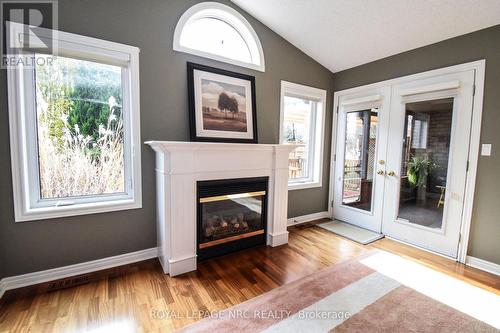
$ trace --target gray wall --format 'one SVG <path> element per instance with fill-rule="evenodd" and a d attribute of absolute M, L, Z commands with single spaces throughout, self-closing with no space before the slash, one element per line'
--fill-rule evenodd
<path fill-rule="evenodd" d="M 498 130 L 500 122 L 500 24 L 493 27 L 413 50 L 340 72 L 334 74 L 334 90 L 336 91 L 406 75 L 443 67 L 482 59 L 486 59 L 486 73 L 483 117 L 481 135 L 481 142 L 493 144 L 492 157 L 480 157 L 478 171 L 469 248 L 469 255 L 500 264 L 500 206 L 498 202 L 500 190 L 500 178 L 498 174 L 500 170 L 500 131 Z"/>
<path fill-rule="evenodd" d="M 186 60 L 254 75 L 256 79 L 256 89 L 259 143 L 277 143 L 279 134 L 279 112 L 280 80 L 286 80 L 329 90 L 328 95 L 326 126 L 326 137 L 330 138 L 332 73 L 321 66 L 266 27 L 240 10 L 247 17 L 259 36 L 265 53 L 266 73 L 258 72 L 172 51 L 172 38 L 176 22 L 183 12 L 197 1 L 174 0 L 151 0 L 145 1 L 125 0 L 59 0 L 60 30 L 137 46 L 141 49 L 140 62 L 141 86 L 141 140 L 189 140 L 187 97 Z M 9 144 L 6 73 L 3 69 L 0 74 L 0 157 L 0 278 L 111 256 L 152 247 L 156 245 L 155 207 L 154 157 L 152 151 L 145 146 L 142 151 L 143 209 L 22 223 L 14 223 Z M 325 143 L 323 188 L 290 192 L 289 217 L 327 210 L 329 139 Z"/>

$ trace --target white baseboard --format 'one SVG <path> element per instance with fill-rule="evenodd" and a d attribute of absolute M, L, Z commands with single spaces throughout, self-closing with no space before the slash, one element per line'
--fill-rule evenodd
<path fill-rule="evenodd" d="M 500 276 L 500 265 L 481 259 L 469 256 L 467 256 L 466 259 L 466 265 L 497 275 Z"/>
<path fill-rule="evenodd" d="M 101 259 L 86 262 L 47 270 L 20 275 L 3 278 L 0 282 L 0 298 L 2 297 L 5 291 L 37 284 L 69 277 L 88 273 L 115 267 L 153 258 L 158 257 L 158 252 L 157 248 L 152 248 L 138 251 Z"/>
<path fill-rule="evenodd" d="M 288 218 L 287 222 L 287 226 L 297 225 L 303 223 L 312 221 L 324 218 L 330 218 L 329 212 L 328 211 L 324 211 L 322 212 L 314 213 L 306 215 L 290 218 Z"/>

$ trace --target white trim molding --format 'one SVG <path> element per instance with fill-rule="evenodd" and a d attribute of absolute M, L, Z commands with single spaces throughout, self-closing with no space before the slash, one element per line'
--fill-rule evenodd
<path fill-rule="evenodd" d="M 427 85 L 427 86 L 408 89 L 403 90 L 398 93 L 402 96 L 420 95 L 423 94 L 433 92 L 451 90 L 455 90 L 459 88 L 460 86 L 460 81 L 456 80 L 453 80 L 453 81 L 442 83 Z"/>
<path fill-rule="evenodd" d="M 343 100 L 341 103 L 342 106 L 350 106 L 359 104 L 372 103 L 381 101 L 384 97 L 380 94 L 377 94 L 369 96 L 356 98 L 348 99 Z"/>
<path fill-rule="evenodd" d="M 219 61 L 260 71 L 265 73 L 265 62 L 263 49 L 257 34 L 245 17 L 236 10 L 226 5 L 216 2 L 203 2 L 194 5 L 184 12 L 177 24 L 174 32 L 173 43 L 173 50 L 188 53 L 194 55 Z M 219 20 L 225 23 L 234 29 L 241 37 L 244 41 L 247 47 L 251 57 L 251 62 L 247 62 L 228 57 L 200 49 L 182 45 L 181 40 L 183 31 L 186 26 L 195 21 L 203 18 L 210 18 Z"/>
<path fill-rule="evenodd" d="M 463 65 L 464 67 L 468 65 L 475 70 L 475 91 L 473 103 L 472 123 L 470 135 L 469 156 L 469 169 L 467 175 L 464 203 L 462 218 L 461 237 L 458 249 L 458 256 L 457 260 L 462 263 L 466 263 L 472 218 L 475 191 L 481 141 L 481 128 L 483 107 L 485 72 L 486 60 L 481 60 L 475 62 Z"/>
<path fill-rule="evenodd" d="M 321 211 L 323 212 L 319 212 L 300 216 L 289 218 L 288 218 L 287 222 L 287 226 L 292 226 L 302 224 L 304 223 L 313 221 L 326 218 L 330 218 L 330 215 L 328 211 Z"/>
<path fill-rule="evenodd" d="M 0 281 L 0 298 L 2 297 L 5 291 L 37 284 L 89 273 L 129 264 L 158 257 L 158 249 L 156 248 L 152 248 L 124 254 L 71 265 L 30 273 L 4 278 Z"/>
<path fill-rule="evenodd" d="M 323 89 L 308 86 L 282 80 L 281 82 L 280 103 L 280 123 L 279 136 L 280 144 L 286 144 L 283 139 L 285 112 L 285 105 L 284 101 L 285 97 L 293 97 L 313 101 L 313 105 L 317 106 L 313 113 L 310 126 L 309 151 L 308 166 L 310 174 L 308 178 L 302 181 L 295 181 L 289 180 L 288 185 L 288 190 L 297 190 L 322 187 L 323 159 L 325 122 L 327 91 Z"/>
<path fill-rule="evenodd" d="M 485 260 L 470 256 L 466 256 L 466 265 L 475 268 L 482 270 L 495 275 L 500 276 L 500 265 Z"/>

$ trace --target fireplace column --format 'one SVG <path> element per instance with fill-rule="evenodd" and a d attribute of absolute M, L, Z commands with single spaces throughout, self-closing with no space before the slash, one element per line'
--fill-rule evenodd
<path fill-rule="evenodd" d="M 290 151 L 290 146 L 277 145 L 274 147 L 273 166 L 273 181 L 270 181 L 269 191 L 272 195 L 269 196 L 268 230 L 267 237 L 267 244 L 273 247 L 279 246 L 288 243 L 287 218 L 288 202 L 288 177 L 289 173 L 288 162 L 288 158 Z"/>

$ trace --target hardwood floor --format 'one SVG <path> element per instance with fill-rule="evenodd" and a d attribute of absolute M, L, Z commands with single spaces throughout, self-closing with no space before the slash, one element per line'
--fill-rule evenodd
<path fill-rule="evenodd" d="M 500 294 L 500 281 L 499 277 L 399 243 L 388 239 L 383 239 L 365 247 L 335 235 L 310 223 L 290 228 L 289 244 L 277 248 L 263 247 L 248 250 L 200 263 L 198 271 L 173 278 L 163 274 L 159 264 L 155 259 L 97 273 L 90 280 L 82 279 L 83 284 L 75 287 L 50 291 L 57 283 L 49 283 L 7 292 L 0 302 L 0 332 L 151 332 L 167 332 L 177 329 L 195 321 L 212 311 L 217 311 L 242 302 L 294 280 L 376 248 L 395 253 L 487 290 Z"/>

